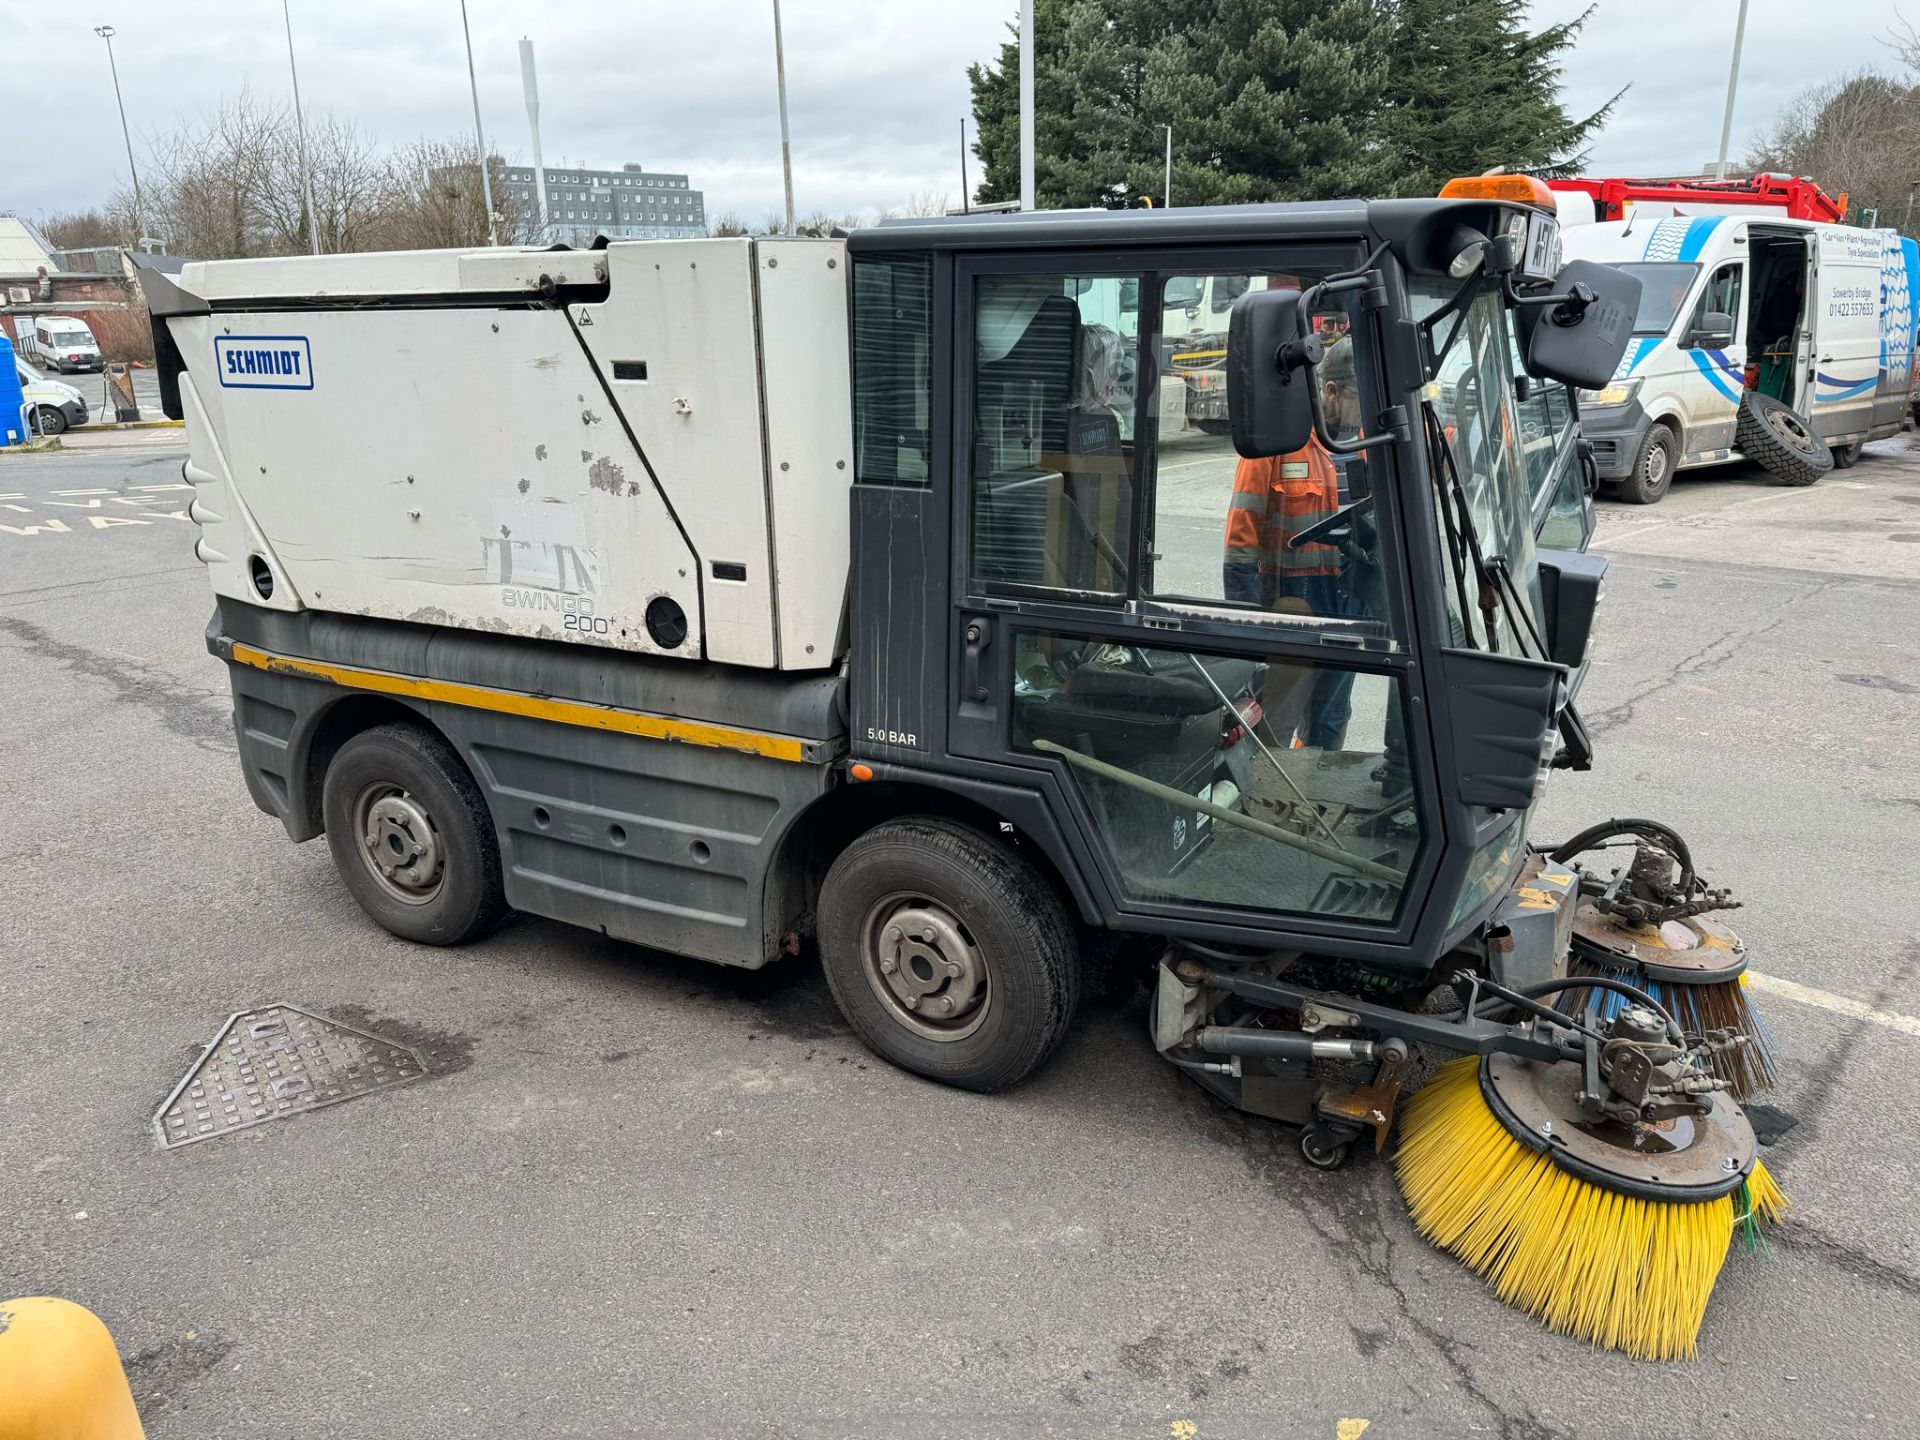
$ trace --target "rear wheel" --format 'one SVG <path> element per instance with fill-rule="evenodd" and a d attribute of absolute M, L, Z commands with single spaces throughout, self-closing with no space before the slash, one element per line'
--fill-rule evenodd
<path fill-rule="evenodd" d="M 1005 845 L 965 825 L 928 816 L 889 821 L 860 836 L 837 858 L 822 886 L 819 920 L 822 965 L 833 996 L 851 1026 L 874 1052 L 909 1071 L 962 1088 L 989 1092 L 1013 1085 L 1037 1069 L 1059 1045 L 1073 1014 L 1080 987 L 1080 958 L 1074 932 L 1059 898 L 1032 865 Z"/>
<path fill-rule="evenodd" d="M 1860 439 L 1847 444 L 1831 447 L 1834 469 L 1839 470 L 1852 469 L 1862 457 L 1865 442 Z"/>
<path fill-rule="evenodd" d="M 1677 441 L 1673 430 L 1663 422 L 1655 422 L 1649 429 L 1640 446 L 1631 472 L 1618 482 L 1615 493 L 1619 499 L 1632 504 L 1652 504 L 1660 500 L 1670 489 L 1677 461 Z"/>
<path fill-rule="evenodd" d="M 396 936 L 426 944 L 453 945 L 481 937 L 506 914 L 497 835 L 480 790 L 452 748 L 441 737 L 416 726 L 398 724 L 375 727 L 347 741 L 330 764 L 323 780 L 322 807 L 329 848 L 344 883 L 368 915 Z"/>
<path fill-rule="evenodd" d="M 57 436 L 69 429 L 65 415 L 58 408 L 43 405 L 36 408 L 34 412 L 34 423 L 41 436 Z"/>

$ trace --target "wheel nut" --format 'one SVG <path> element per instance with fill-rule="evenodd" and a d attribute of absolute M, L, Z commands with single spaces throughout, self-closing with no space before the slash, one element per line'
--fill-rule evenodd
<path fill-rule="evenodd" d="M 941 996 L 940 1003 L 943 1013 L 952 1013 L 955 1008 L 953 999 L 949 996 Z"/>
<path fill-rule="evenodd" d="M 917 1010 L 920 1002 L 918 997 L 912 996 L 908 996 L 903 998 L 903 1003 L 908 1010 Z"/>
<path fill-rule="evenodd" d="M 896 961 L 891 958 L 883 958 L 880 962 L 880 968 L 883 973 L 888 974 L 892 974 L 896 972 L 898 967 Z"/>
<path fill-rule="evenodd" d="M 958 978 L 962 973 L 962 967 L 956 962 L 952 961 L 948 961 L 945 966 L 946 974 L 951 978 Z"/>

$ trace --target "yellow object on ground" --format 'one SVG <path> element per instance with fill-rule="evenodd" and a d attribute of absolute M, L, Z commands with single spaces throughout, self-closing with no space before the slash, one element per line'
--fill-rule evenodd
<path fill-rule="evenodd" d="M 1397 1162 L 1401 1184 L 1419 1231 L 1487 1279 L 1500 1297 L 1558 1331 L 1645 1359 L 1693 1358 L 1704 1311 L 1738 1224 L 1751 1216 L 1775 1221 L 1787 1202 L 1764 1168 L 1757 1161 L 1744 1191 L 1702 1203 L 1663 1203 L 1617 1194 L 1562 1171 L 1547 1157 L 1514 1140 L 1481 1095 L 1477 1057 L 1448 1062 L 1402 1109 L 1402 1132 Z"/>
<path fill-rule="evenodd" d="M 60 1298 L 36 1297 L 0 1302 L 0 1440 L 143 1440 L 143 1430 L 113 1339 L 103 1323 L 88 1309 Z"/>

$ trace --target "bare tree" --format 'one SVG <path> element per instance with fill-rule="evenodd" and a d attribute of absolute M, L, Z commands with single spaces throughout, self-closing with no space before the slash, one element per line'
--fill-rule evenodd
<path fill-rule="evenodd" d="M 64 250 L 117 247 L 130 243 L 130 234 L 111 211 L 94 208 L 78 212 L 59 212 L 41 217 L 37 227 L 55 249 Z"/>
<path fill-rule="evenodd" d="M 736 212 L 725 212 L 716 217 L 710 225 L 709 234 L 716 237 L 732 237 L 745 236 L 750 232 Z"/>
<path fill-rule="evenodd" d="M 1830 193 L 1849 195 L 1849 218 L 1857 221 L 1872 211 L 1881 224 L 1900 224 L 1910 186 L 1919 176 L 1914 157 L 1920 153 L 1920 88 L 1869 70 L 1861 70 L 1808 90 L 1788 103 L 1750 151 L 1749 164 L 1757 171 L 1781 171 L 1815 179 Z"/>
<path fill-rule="evenodd" d="M 944 216 L 950 207 L 948 196 L 943 193 L 937 194 L 932 191 L 911 193 L 899 209 L 899 215 L 911 218 L 919 218 Z"/>
<path fill-rule="evenodd" d="M 467 248 L 488 244 L 489 230 L 477 160 L 477 144 L 469 139 L 438 140 L 422 138 L 399 148 L 387 160 L 377 216 L 366 231 L 370 248 Z M 503 235 L 517 234 L 523 218 L 505 184 L 506 161 L 496 153 L 488 158 L 490 181 Z"/>

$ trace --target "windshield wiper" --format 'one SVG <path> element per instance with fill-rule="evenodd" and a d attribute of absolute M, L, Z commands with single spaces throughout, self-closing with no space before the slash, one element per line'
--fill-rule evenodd
<path fill-rule="evenodd" d="M 1442 487 L 1439 508 L 1446 535 L 1466 643 L 1473 645 L 1475 640 L 1469 616 L 1478 608 L 1488 653 L 1500 653 L 1493 618 L 1498 605 L 1498 590 L 1488 568 L 1450 444 L 1431 400 L 1422 402 L 1437 483 Z M 1469 603 L 1464 559 L 1470 556 L 1478 592 L 1476 605 Z"/>

